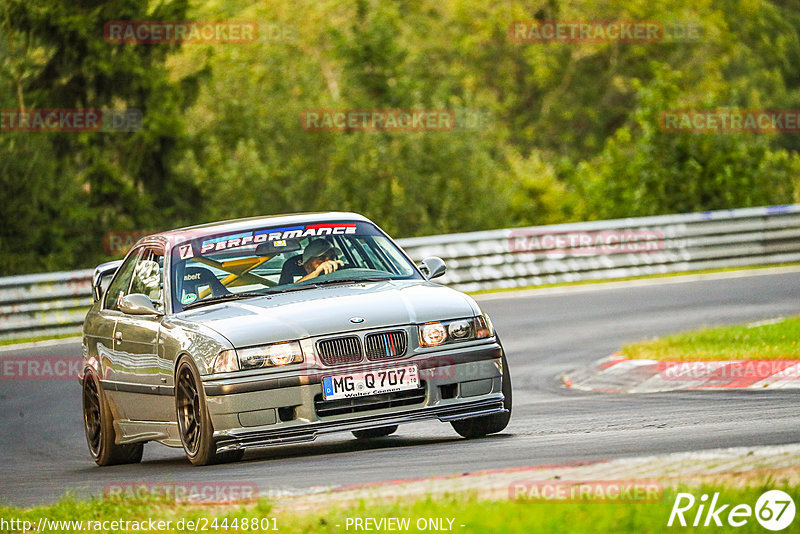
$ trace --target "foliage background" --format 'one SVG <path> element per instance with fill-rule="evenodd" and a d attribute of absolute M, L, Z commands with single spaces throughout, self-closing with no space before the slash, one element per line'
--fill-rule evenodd
<path fill-rule="evenodd" d="M 88 267 L 107 258 L 102 239 L 108 231 L 152 231 L 228 218 L 302 211 L 351 210 L 363 213 L 397 237 L 585 220 L 788 203 L 800 201 L 800 137 L 795 134 L 678 134 L 659 131 L 658 114 L 665 109 L 800 109 L 800 3 L 792 0 L 495 0 L 313 0 L 194 0 L 0 0 L 0 109 L 41 108 L 139 108 L 144 114 L 143 129 L 130 133 L 0 133 L 0 275 Z M 517 43 L 508 38 L 508 26 L 515 20 L 651 20 L 699 27 L 701 38 L 648 43 Z M 300 127 L 301 111 L 320 108 L 412 108 L 470 110 L 482 120 L 476 128 L 449 132 L 307 132 Z M 259 23 L 260 41 L 246 44 L 112 45 L 102 38 L 106 20 L 163 20 L 245 20 Z"/>

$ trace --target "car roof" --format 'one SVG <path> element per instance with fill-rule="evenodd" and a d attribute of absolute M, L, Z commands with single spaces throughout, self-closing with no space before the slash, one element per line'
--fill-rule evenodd
<path fill-rule="evenodd" d="M 202 236 L 225 233 L 234 233 L 264 226 L 306 224 L 321 221 L 357 221 L 372 222 L 367 218 L 354 212 L 312 212 L 308 213 L 300 213 L 253 217 L 214 222 L 174 229 L 143 237 L 140 243 L 155 242 L 165 245 L 171 245 Z"/>

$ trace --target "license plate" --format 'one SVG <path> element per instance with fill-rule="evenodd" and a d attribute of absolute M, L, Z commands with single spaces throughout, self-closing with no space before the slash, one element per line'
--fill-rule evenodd
<path fill-rule="evenodd" d="M 322 377 L 323 395 L 324 400 L 332 400 L 365 396 L 419 388 L 418 368 L 414 365 L 409 366 L 330 376 Z"/>

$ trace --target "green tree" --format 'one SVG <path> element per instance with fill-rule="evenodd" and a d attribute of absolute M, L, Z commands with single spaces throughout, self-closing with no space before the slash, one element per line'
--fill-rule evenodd
<path fill-rule="evenodd" d="M 586 202 L 584 217 L 595 219 L 691 212 L 705 210 L 791 203 L 798 184 L 797 177 L 800 173 L 800 156 L 784 149 L 772 149 L 770 136 L 757 133 L 671 133 L 662 130 L 658 121 L 663 109 L 679 109 L 675 104 L 679 91 L 680 73 L 663 70 L 658 78 L 648 84 L 636 83 L 638 105 L 629 125 L 623 126 L 608 140 L 602 153 L 596 158 L 580 165 L 576 174 Z M 701 109 L 715 107 L 710 100 Z"/>
<path fill-rule="evenodd" d="M 0 247 L 13 253 L 0 255 L 0 272 L 28 271 L 85 265 L 103 258 L 102 234 L 110 230 L 156 228 L 166 218 L 173 221 L 189 214 L 195 197 L 188 185 L 179 183 L 170 170 L 170 158 L 183 139 L 181 114 L 192 98 L 197 79 L 171 80 L 165 64 L 169 46 L 112 45 L 103 39 L 103 26 L 108 20 L 167 19 L 186 19 L 187 1 L 164 2 L 151 9 L 148 4 L 132 0 L 89 2 L 3 0 L 0 9 L 0 48 L 9 53 L 1 64 L 2 84 L 12 89 L 13 98 L 4 98 L 3 105 L 15 109 L 60 108 L 138 110 L 144 117 L 142 128 L 136 132 L 26 133 L 0 132 L 0 150 L 3 154 L 0 182 L 9 184 L 7 201 L 1 217 Z"/>

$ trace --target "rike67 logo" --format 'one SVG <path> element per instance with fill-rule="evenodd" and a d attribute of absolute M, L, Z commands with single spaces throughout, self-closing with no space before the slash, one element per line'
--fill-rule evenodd
<path fill-rule="evenodd" d="M 760 496 L 753 507 L 748 504 L 737 504 L 723 503 L 720 499 L 720 495 L 717 491 L 709 500 L 709 495 L 703 493 L 698 500 L 691 493 L 678 493 L 666 526 L 721 527 L 725 525 L 732 527 L 741 527 L 749 523 L 755 515 L 756 520 L 763 528 L 773 531 L 782 531 L 791 525 L 795 517 L 796 509 L 793 499 L 786 492 L 779 490 L 768 490 Z"/>

